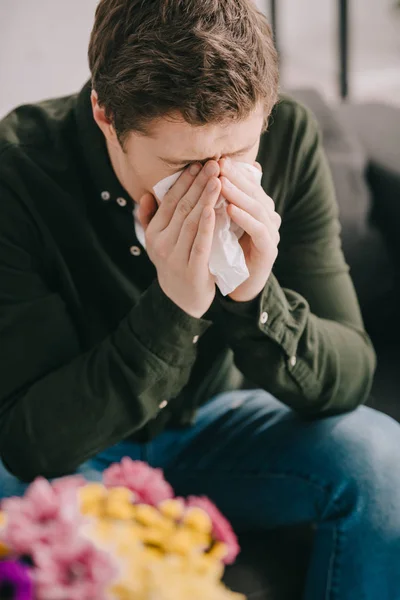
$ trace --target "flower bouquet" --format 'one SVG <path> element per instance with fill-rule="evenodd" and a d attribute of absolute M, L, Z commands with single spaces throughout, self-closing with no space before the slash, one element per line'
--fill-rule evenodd
<path fill-rule="evenodd" d="M 151 468 L 145 463 L 124 458 L 121 463 L 112 465 L 104 472 L 102 483 L 89 483 L 80 476 L 65 477 L 51 483 L 39 477 L 29 487 L 24 497 L 3 500 L 0 509 L 0 600 L 242 600 L 243 596 L 229 591 L 221 582 L 224 565 L 233 562 L 239 551 L 236 537 L 230 525 L 213 504 L 206 497 L 177 498 L 160 470 Z"/>

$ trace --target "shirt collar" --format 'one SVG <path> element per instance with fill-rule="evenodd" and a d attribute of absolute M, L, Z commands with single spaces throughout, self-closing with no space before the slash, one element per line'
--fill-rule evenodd
<path fill-rule="evenodd" d="M 77 97 L 75 112 L 77 125 L 78 139 L 82 149 L 83 159 L 85 166 L 89 171 L 96 195 L 99 202 L 126 202 L 133 206 L 133 201 L 118 179 L 113 169 L 109 156 L 104 136 L 93 117 L 92 108 L 90 98 L 92 88 L 90 80 L 85 85 Z"/>

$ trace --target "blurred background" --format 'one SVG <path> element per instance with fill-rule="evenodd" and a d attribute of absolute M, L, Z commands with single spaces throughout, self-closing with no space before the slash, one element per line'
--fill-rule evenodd
<path fill-rule="evenodd" d="M 97 0 L 0 0 L 0 116 L 18 104 L 73 92 L 79 89 L 88 76 L 86 54 L 88 40 Z M 276 33 L 282 61 L 282 83 L 287 88 L 310 86 L 318 88 L 328 100 L 334 100 L 340 92 L 339 88 L 338 13 L 342 0 L 276 0 Z M 348 30 L 349 94 L 352 100 L 383 100 L 400 105 L 400 8 L 396 8 L 397 0 L 348 0 Z M 271 10 L 271 0 L 257 0 L 258 6 L 269 15 Z"/>
<path fill-rule="evenodd" d="M 274 24 L 281 63 L 281 85 L 313 111 L 321 130 L 323 144 L 330 165 L 339 205 L 343 248 L 357 292 L 365 324 L 377 351 L 378 367 L 372 392 L 367 403 L 400 421 L 400 321 L 398 315 L 400 292 L 400 0 L 255 0 Z M 87 61 L 87 46 L 97 0 L 0 0 L 0 117 L 17 105 L 78 91 L 89 76 Z M 292 530 L 269 537 L 269 559 L 265 557 L 265 539 L 259 552 L 253 539 L 246 549 L 244 541 L 238 565 L 227 571 L 227 580 L 232 588 L 259 600 L 296 600 L 303 596 L 303 587 L 313 531 L 307 528 L 296 532 Z"/>

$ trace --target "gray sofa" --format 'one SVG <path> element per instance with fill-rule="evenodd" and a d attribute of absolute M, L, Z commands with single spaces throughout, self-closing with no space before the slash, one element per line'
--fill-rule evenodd
<path fill-rule="evenodd" d="M 390 415 L 400 421 L 400 322 L 397 309 L 400 297 L 400 109 L 378 104 L 351 105 L 346 103 L 334 109 L 327 105 L 319 94 L 313 90 L 297 90 L 291 94 L 313 110 L 322 130 L 324 145 L 331 167 L 341 213 L 343 247 L 357 291 L 366 326 L 377 350 L 378 367 L 372 392 L 368 404 Z M 237 563 L 226 571 L 225 580 L 232 589 L 245 593 L 250 600 L 298 600 L 302 598 L 305 576 L 313 540 L 313 524 L 244 536 L 241 540 L 242 552 Z"/>

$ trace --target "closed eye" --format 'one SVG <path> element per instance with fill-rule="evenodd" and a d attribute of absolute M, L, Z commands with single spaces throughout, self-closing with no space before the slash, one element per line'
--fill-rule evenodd
<path fill-rule="evenodd" d="M 170 163 L 166 163 L 168 168 L 172 170 L 178 171 L 179 170 L 183 170 L 190 166 L 190 165 L 200 162 L 198 161 L 192 161 L 190 162 L 181 164 L 181 165 L 175 163 L 175 164 Z"/>
<path fill-rule="evenodd" d="M 191 165 L 196 163 L 200 161 L 193 161 L 188 163 L 180 165 L 174 164 L 167 164 L 168 168 L 169 168 L 176 171 L 185 169 Z M 244 152 L 240 152 L 242 153 L 237 153 L 233 156 L 238 157 L 239 157 L 246 153 Z M 203 165 L 208 161 L 204 161 L 206 162 L 202 163 Z"/>
<path fill-rule="evenodd" d="M 193 163 L 188 163 L 184 165 L 167 165 L 169 169 L 177 171 L 179 170 L 183 170 L 192 164 L 195 164 Z"/>
<path fill-rule="evenodd" d="M 205 159 L 202 161 L 190 161 L 181 163 L 175 162 L 171 162 L 165 157 L 161 157 L 157 157 L 162 160 L 166 166 L 170 169 L 177 170 L 182 170 L 194 163 L 201 162 L 204 164 L 211 159 Z M 223 156 L 238 157 L 243 156 L 246 152 L 250 150 L 260 141 L 258 137 L 254 142 L 243 148 L 235 152 L 229 153 Z"/>

